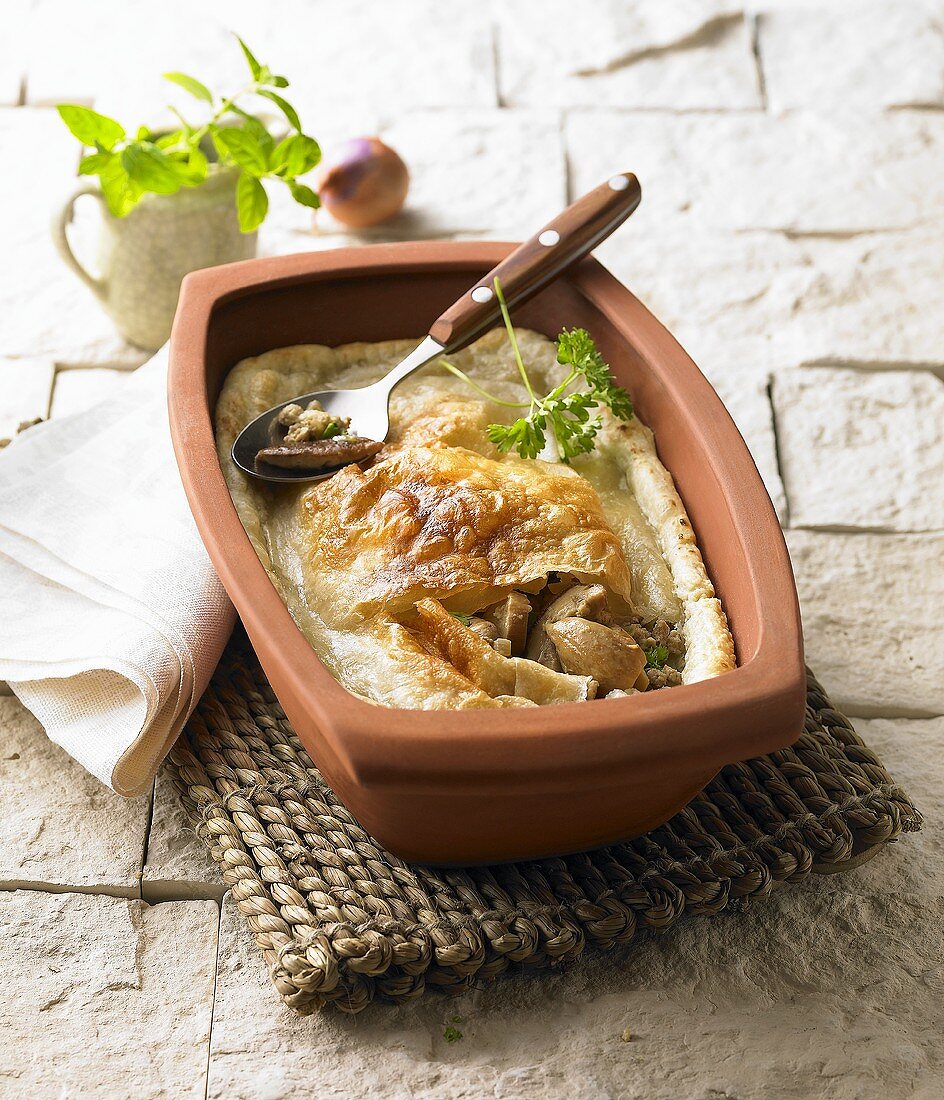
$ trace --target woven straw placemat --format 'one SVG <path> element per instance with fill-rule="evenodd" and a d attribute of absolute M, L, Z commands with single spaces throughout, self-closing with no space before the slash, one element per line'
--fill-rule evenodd
<path fill-rule="evenodd" d="M 919 829 L 921 815 L 809 674 L 805 731 L 792 748 L 725 768 L 681 813 L 645 837 L 579 855 L 464 870 L 432 869 L 405 863 L 381 848 L 357 823 L 324 782 L 285 717 L 244 635 L 238 629 L 212 682 L 171 756 L 172 771 L 196 832 L 208 846 L 262 950 L 279 993 L 301 1015 L 328 1004 L 355 1014 L 377 997 L 405 1002 L 432 987 L 456 989 L 496 977 L 510 967 L 549 967 L 575 960 L 587 948 L 626 944 L 642 931 L 664 932 L 685 914 L 706 914 L 745 905 L 782 883 L 849 868 L 901 833 Z"/>

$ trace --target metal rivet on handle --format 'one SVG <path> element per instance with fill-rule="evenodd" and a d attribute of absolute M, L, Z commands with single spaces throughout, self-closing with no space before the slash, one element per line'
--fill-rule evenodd
<path fill-rule="evenodd" d="M 621 191 L 625 190 L 629 187 L 630 181 L 626 175 L 615 175 L 608 180 L 608 186 L 615 191 Z"/>
<path fill-rule="evenodd" d="M 494 294 L 491 288 L 484 286 L 478 286 L 471 293 L 472 299 L 479 303 L 486 303 L 492 300 Z"/>
<path fill-rule="evenodd" d="M 538 241 L 542 246 L 550 247 L 559 243 L 560 239 L 560 234 L 555 230 L 549 229 L 542 232 L 538 237 Z"/>

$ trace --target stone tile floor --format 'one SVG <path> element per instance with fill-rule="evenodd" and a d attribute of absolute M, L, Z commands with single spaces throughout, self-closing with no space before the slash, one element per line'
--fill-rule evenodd
<path fill-rule="evenodd" d="M 856 872 L 788 889 L 747 914 L 693 921 L 619 959 L 589 957 L 566 973 L 515 978 L 450 1000 L 432 998 L 412 1008 L 373 1007 L 356 1021 L 327 1016 L 299 1021 L 280 1006 L 256 952 L 161 774 L 151 796 L 127 803 L 102 788 L 52 744 L 13 697 L 0 698 L 0 958 L 0 1095 L 234 1097 L 939 1097 L 944 1091 L 940 1006 L 944 990 L 944 626 L 944 314 L 944 8 L 939 0 L 739 3 L 721 0 L 669 6 L 640 0 L 522 0 L 447 8 L 434 0 L 231 2 L 225 7 L 139 0 L 5 0 L 0 48 L 0 242 L 0 435 L 31 416 L 68 415 L 109 393 L 144 357 L 116 337 L 90 295 L 57 260 L 48 236 L 49 212 L 69 187 L 78 152 L 51 108 L 62 99 L 91 103 L 136 123 L 169 98 L 156 74 L 179 68 L 215 82 L 239 76 L 229 26 L 292 78 L 303 119 L 325 144 L 359 132 L 381 132 L 403 152 L 415 174 L 410 212 L 374 237 L 523 235 L 612 170 L 636 169 L 646 190 L 642 208 L 600 255 L 677 335 L 721 393 L 746 436 L 789 533 L 813 667 L 926 812 L 926 827 Z M 326 227 L 313 236 L 303 211 L 277 206 L 260 242 L 267 253 L 329 247 L 347 239 Z M 458 1015 L 462 1039 L 447 1043 L 443 1029 Z"/>

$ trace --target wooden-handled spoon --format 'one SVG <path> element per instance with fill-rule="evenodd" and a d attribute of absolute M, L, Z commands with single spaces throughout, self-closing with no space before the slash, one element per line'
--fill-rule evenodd
<path fill-rule="evenodd" d="M 629 173 L 614 176 L 573 203 L 532 238 L 523 243 L 444 312 L 431 327 L 428 336 L 380 381 L 360 389 L 323 391 L 301 395 L 265 411 L 242 430 L 232 446 L 233 461 L 250 476 L 270 482 L 306 482 L 328 477 L 342 466 L 367 456 L 347 445 L 347 436 L 327 441 L 336 444 L 336 461 L 318 469 L 275 466 L 257 459 L 258 454 L 278 441 L 279 414 L 287 404 L 306 406 L 315 399 L 333 417 L 350 418 L 350 433 L 365 441 L 383 442 L 389 432 L 389 397 L 399 383 L 432 360 L 465 347 L 499 321 L 501 314 L 493 284 L 498 279 L 509 308 L 527 300 L 596 247 L 633 213 L 642 198 L 637 176 Z"/>

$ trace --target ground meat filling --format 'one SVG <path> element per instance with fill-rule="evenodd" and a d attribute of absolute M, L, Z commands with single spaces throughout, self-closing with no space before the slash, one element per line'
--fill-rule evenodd
<path fill-rule="evenodd" d="M 648 624 L 639 621 L 625 624 L 625 628 L 639 647 L 646 653 L 647 659 L 646 674 L 651 690 L 682 684 L 681 669 L 684 665 L 684 642 L 680 629 L 663 619 L 658 619 Z"/>

